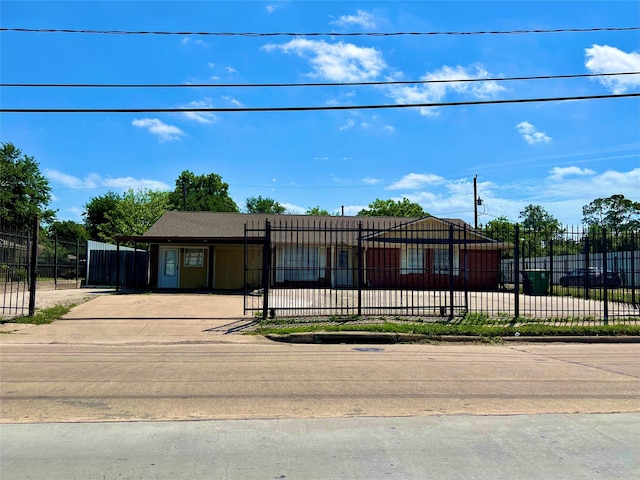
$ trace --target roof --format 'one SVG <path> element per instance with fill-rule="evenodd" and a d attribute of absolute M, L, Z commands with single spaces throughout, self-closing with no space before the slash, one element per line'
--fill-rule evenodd
<path fill-rule="evenodd" d="M 361 222 L 364 228 L 392 228 L 421 220 L 421 218 L 391 217 L 326 216 L 245 214 L 241 213 L 213 212 L 197 212 L 167 211 L 141 238 L 161 237 L 184 238 L 245 238 L 245 227 L 260 229 L 264 228 L 265 222 L 269 221 L 273 227 L 297 226 L 308 227 L 316 226 L 334 228 L 357 228 Z M 458 219 L 439 219 L 435 217 L 422 217 L 449 224 L 453 224 L 459 227 L 467 226 L 470 230 L 472 228 L 463 221 Z"/>
<path fill-rule="evenodd" d="M 358 227 L 362 228 L 362 240 L 367 241 L 401 242 L 403 235 L 397 232 L 406 228 L 415 232 L 423 232 L 422 237 L 440 238 L 452 225 L 457 232 L 467 229 L 475 242 L 494 243 L 493 240 L 482 235 L 461 219 L 445 219 L 429 216 L 419 218 L 389 217 L 281 215 L 253 214 L 218 212 L 198 212 L 168 211 L 142 236 L 122 236 L 117 239 L 149 243 L 194 243 L 233 242 L 244 241 L 245 236 L 256 241 L 264 237 L 264 229 L 267 221 L 272 225 L 272 241 L 283 244 L 300 241 L 307 242 L 325 242 L 329 235 L 333 241 L 343 244 L 356 245 L 358 238 Z M 293 231 L 297 231 L 295 240 L 291 240 Z M 457 237 L 462 238 L 460 232 Z"/>

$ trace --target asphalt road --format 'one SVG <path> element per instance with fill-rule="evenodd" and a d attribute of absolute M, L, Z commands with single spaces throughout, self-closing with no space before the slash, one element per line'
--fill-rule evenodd
<path fill-rule="evenodd" d="M 605 344 L 601 345 L 564 344 L 500 346 L 482 345 L 387 345 L 383 346 L 259 344 L 156 345 L 149 346 L 41 345 L 2 345 L 0 352 L 1 367 L 0 421 L 4 423 L 141 421 L 347 417 L 369 416 L 378 417 L 419 416 L 443 414 L 511 414 L 640 412 L 640 345 Z"/>
<path fill-rule="evenodd" d="M 3 480 L 26 479 L 60 480 L 189 479 L 287 480 L 342 479 L 356 480 L 389 479 L 455 479 L 532 480 L 536 479 L 637 480 L 640 469 L 639 414 L 611 414 L 607 415 L 441 416 L 390 418 L 231 420 L 201 422 L 3 425 L 0 474 Z"/>

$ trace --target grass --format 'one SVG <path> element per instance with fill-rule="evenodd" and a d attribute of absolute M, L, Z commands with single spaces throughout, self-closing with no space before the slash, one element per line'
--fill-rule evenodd
<path fill-rule="evenodd" d="M 481 339 L 493 339 L 520 335 L 525 336 L 640 336 L 640 326 L 634 318 L 627 319 L 628 324 L 621 318 L 614 324 L 604 324 L 594 319 L 562 319 L 502 318 L 494 319 L 483 313 L 473 313 L 453 322 L 444 321 L 418 322 L 409 322 L 385 321 L 377 323 L 326 324 L 320 321 L 301 324 L 301 320 L 291 319 L 274 322 L 262 321 L 252 333 L 259 334 L 283 334 L 317 332 L 347 332 L 351 331 L 400 333 L 424 335 L 426 337 L 453 336 L 475 336 Z M 585 326 L 584 322 L 594 322 Z"/>
<path fill-rule="evenodd" d="M 4 319 L 0 320 L 0 324 L 10 323 L 33 324 L 39 325 L 44 324 L 49 324 L 68 313 L 77 304 L 63 304 L 41 310 L 37 310 L 34 316 L 25 316 L 9 319 Z"/>
<path fill-rule="evenodd" d="M 628 288 L 608 288 L 608 299 L 611 301 L 623 303 L 632 303 L 632 291 Z M 553 296 L 566 297 L 585 298 L 585 291 L 584 287 L 564 287 L 554 286 L 552 292 Z M 593 300 L 604 300 L 604 288 L 589 288 L 589 298 Z M 640 299 L 640 292 L 636 291 L 635 300 L 637 303 Z"/>

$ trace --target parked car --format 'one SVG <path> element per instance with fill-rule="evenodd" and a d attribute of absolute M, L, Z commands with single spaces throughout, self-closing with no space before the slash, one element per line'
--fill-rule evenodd
<path fill-rule="evenodd" d="M 616 272 L 607 272 L 606 277 L 600 268 L 578 268 L 561 277 L 559 282 L 562 287 L 575 286 L 601 287 L 606 285 L 608 287 L 619 287 L 621 283 L 620 275 Z"/>

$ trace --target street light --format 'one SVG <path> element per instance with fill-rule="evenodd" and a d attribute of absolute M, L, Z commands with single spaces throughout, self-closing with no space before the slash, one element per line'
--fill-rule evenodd
<path fill-rule="evenodd" d="M 474 227 L 477 231 L 478 225 L 478 208 L 476 207 L 483 205 L 483 200 L 478 196 L 477 189 L 477 176 L 478 175 L 474 176 Z"/>

